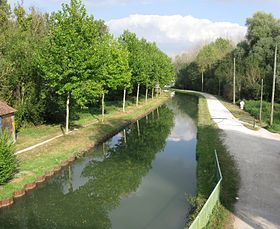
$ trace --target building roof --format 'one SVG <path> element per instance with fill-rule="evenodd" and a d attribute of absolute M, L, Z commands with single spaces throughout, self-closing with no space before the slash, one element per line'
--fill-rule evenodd
<path fill-rule="evenodd" d="M 1 101 L 0 102 L 0 116 L 2 116 L 16 112 L 16 109 L 13 108 L 7 105 L 5 102 Z"/>

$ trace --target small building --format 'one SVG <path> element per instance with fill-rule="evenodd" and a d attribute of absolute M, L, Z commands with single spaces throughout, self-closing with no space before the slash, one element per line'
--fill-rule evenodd
<path fill-rule="evenodd" d="M 16 139 L 15 125 L 14 114 L 16 111 L 15 109 L 7 105 L 5 102 L 1 101 L 0 102 L 0 132 L 3 133 L 5 132 L 10 133 L 10 136 L 13 141 L 17 140 Z"/>

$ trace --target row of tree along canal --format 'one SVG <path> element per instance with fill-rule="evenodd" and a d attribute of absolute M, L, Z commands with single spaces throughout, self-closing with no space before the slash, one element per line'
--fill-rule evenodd
<path fill-rule="evenodd" d="M 0 209 L 0 228 L 80 228 L 154 228 L 183 228 L 185 224 L 187 215 L 190 207 L 185 198 L 185 192 L 192 195 L 196 194 L 196 126 L 197 98 L 185 95 L 176 95 L 168 103 L 135 123 L 130 125 L 106 142 L 100 145 L 93 151 L 80 158 L 56 175 L 22 198 L 17 200 L 10 208 Z"/>

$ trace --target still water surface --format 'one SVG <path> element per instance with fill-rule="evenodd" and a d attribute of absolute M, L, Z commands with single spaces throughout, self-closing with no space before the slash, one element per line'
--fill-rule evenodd
<path fill-rule="evenodd" d="M 93 151 L 80 158 L 56 175 L 22 198 L 17 200 L 10 208 L 0 209 L 0 228 L 67 228 L 124 229 L 183 229 L 190 207 L 186 200 L 186 194 L 195 195 L 196 191 L 196 127 L 197 101 L 196 97 L 177 94 L 168 103 L 136 123 L 132 124 Z"/>

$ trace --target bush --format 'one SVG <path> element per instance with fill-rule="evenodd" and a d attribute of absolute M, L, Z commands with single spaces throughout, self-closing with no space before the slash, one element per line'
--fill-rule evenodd
<path fill-rule="evenodd" d="M 14 156 L 15 149 L 13 143 L 10 139 L 9 135 L 7 134 L 0 134 L 0 185 L 4 184 L 5 183 L 10 179 L 12 178 L 17 169 L 18 165 L 16 158 L 15 154 Z"/>

